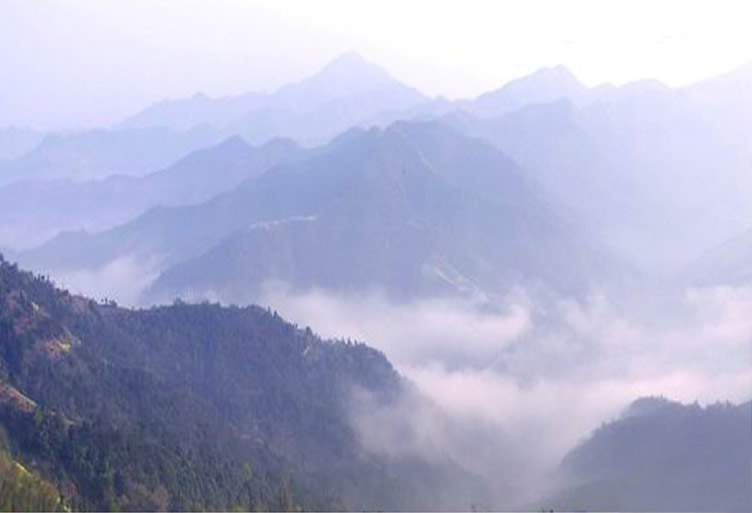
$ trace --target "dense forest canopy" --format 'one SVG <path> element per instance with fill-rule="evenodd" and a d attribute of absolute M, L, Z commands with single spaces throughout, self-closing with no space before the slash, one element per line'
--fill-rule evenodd
<path fill-rule="evenodd" d="M 406 386 L 382 354 L 362 344 L 345 341 L 326 341 L 281 319 L 277 314 L 257 307 L 242 308 L 182 303 L 144 310 L 125 310 L 110 302 L 100 303 L 56 289 L 48 280 L 22 271 L 4 260 L 0 264 L 0 367 L 2 374 L 1 422 L 8 434 L 9 446 L 28 466 L 51 480 L 74 509 L 283 509 L 291 505 L 321 509 L 344 507 L 369 508 L 410 504 L 409 485 L 402 490 L 377 459 L 361 453 L 346 414 L 351 389 L 370 392 L 377 401 L 391 401 Z"/>

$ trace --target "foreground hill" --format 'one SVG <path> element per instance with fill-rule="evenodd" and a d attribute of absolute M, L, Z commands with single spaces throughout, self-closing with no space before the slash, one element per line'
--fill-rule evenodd
<path fill-rule="evenodd" d="M 155 209 L 125 225 L 93 235 L 67 234 L 19 257 L 24 264 L 50 272 L 95 270 L 125 256 L 144 262 L 157 261 L 162 274 L 151 290 L 151 300 L 186 295 L 204 298 L 209 291 L 229 302 L 254 301 L 268 280 L 284 281 L 294 288 L 318 287 L 337 291 L 379 289 L 399 297 L 448 293 L 501 292 L 514 285 L 542 286 L 574 293 L 606 280 L 615 267 L 607 252 L 577 229 L 555 205 L 547 201 L 523 170 L 491 145 L 459 134 L 438 123 L 396 123 L 386 129 L 352 130 L 298 163 L 276 168 L 228 193 L 201 204 L 187 207 Z"/>
<path fill-rule="evenodd" d="M 435 490 L 463 484 L 463 474 L 413 459 L 387 460 L 362 449 L 350 421 L 354 398 L 367 394 L 375 404 L 387 404 L 405 391 L 407 387 L 383 355 L 361 344 L 324 341 L 257 307 L 239 308 L 180 304 L 137 312 L 71 295 L 0 260 L 0 420 L 16 459 L 53 483 L 76 509 L 288 509 L 295 504 L 317 509 L 345 507 L 350 509 L 463 507 L 441 503 Z"/>
<path fill-rule="evenodd" d="M 752 507 L 752 469 L 749 464 L 752 451 L 752 402 L 741 405 L 717 404 L 708 406 L 684 405 L 662 399 L 647 398 L 636 401 L 628 408 L 620 419 L 605 425 L 567 456 L 562 465 L 563 472 L 576 484 L 550 501 L 550 505 L 559 510 L 680 511 L 750 511 Z"/>

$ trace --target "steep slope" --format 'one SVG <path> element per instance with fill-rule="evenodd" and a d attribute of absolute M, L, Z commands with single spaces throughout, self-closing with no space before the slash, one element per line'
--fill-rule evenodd
<path fill-rule="evenodd" d="M 76 508 L 176 509 L 287 508 L 291 497 L 305 508 L 326 509 L 345 506 L 349 509 L 461 507 L 466 499 L 459 490 L 470 490 L 465 473 L 449 466 L 440 466 L 414 458 L 388 459 L 363 450 L 351 421 L 358 398 L 368 394 L 373 404 L 388 404 L 410 390 L 382 354 L 359 343 L 325 341 L 257 307 L 238 308 L 180 304 L 147 310 L 129 310 L 71 295 L 2 261 L 0 272 L 0 418 L 21 461 L 55 482 Z M 434 489 L 457 486 L 454 502 L 441 503 Z"/>
<path fill-rule="evenodd" d="M 156 128 L 128 130 L 100 130 L 48 135 L 30 151 L 15 159 L 0 163 L 0 185 L 26 180 L 39 179 L 61 179 L 86 180 L 106 177 L 113 174 L 132 175 L 141 175 L 164 168 L 192 151 L 215 144 L 221 139 L 214 129 L 198 128 L 184 132 L 177 132 Z"/>
<path fill-rule="evenodd" d="M 299 157 L 300 149 L 290 140 L 276 140 L 258 148 L 250 146 L 240 138 L 236 137 L 224 141 L 218 145 L 192 153 L 167 168 L 140 177 L 116 175 L 100 180 L 80 182 L 68 180 L 35 180 L 16 183 L 0 188 L 0 204 L 4 205 L 5 213 L 0 223 L 0 244 L 18 248 L 38 245 L 65 230 L 99 231 L 126 222 L 154 206 L 170 206 L 198 203 L 233 188 L 245 179 L 257 176 L 276 165 L 292 161 Z"/>
<path fill-rule="evenodd" d="M 350 131 L 301 163 L 275 169 L 210 202 L 192 207 L 154 210 L 126 225 L 94 236 L 60 237 L 39 249 L 23 254 L 23 261 L 39 269 L 57 270 L 95 269 L 125 255 L 144 261 L 159 257 L 161 269 L 168 269 L 153 289 L 156 296 L 224 290 L 228 301 L 253 299 L 265 281 L 278 279 L 298 288 L 321 287 L 337 290 L 380 289 L 401 296 L 447 293 L 500 292 L 515 284 L 550 287 L 571 292 L 583 290 L 606 274 L 612 263 L 605 252 L 579 232 L 546 201 L 516 165 L 490 145 L 458 134 L 437 123 L 397 123 L 385 130 Z"/>
<path fill-rule="evenodd" d="M 717 404 L 705 407 L 675 403 L 662 399 L 649 398 L 636 401 L 619 419 L 600 428 L 586 441 L 570 453 L 562 464 L 563 472 L 578 483 L 545 504 L 560 510 L 681 511 L 749 511 L 752 506 L 752 470 L 749 463 L 752 450 L 752 402 L 741 405 Z"/>
<path fill-rule="evenodd" d="M 126 127 L 150 127 L 159 126 L 182 130 L 203 124 L 209 124 L 226 135 L 239 134 L 254 143 L 264 142 L 273 137 L 289 137 L 306 144 L 322 143 L 351 126 L 367 124 L 379 116 L 392 120 L 388 113 L 401 111 L 423 103 L 428 99 L 419 92 L 397 81 L 381 68 L 354 54 L 345 54 L 328 64 L 317 73 L 298 82 L 286 85 L 271 94 L 249 93 L 240 96 L 211 99 L 201 94 L 189 99 L 162 102 L 121 123 Z"/>
<path fill-rule="evenodd" d="M 380 289 L 401 297 L 411 296 L 502 291 L 515 284 L 540 282 L 560 290 L 575 291 L 601 272 L 606 259 L 600 260 L 582 237 L 557 217 L 526 181 L 514 164 L 489 146 L 457 137 L 438 125 L 417 125 L 399 124 L 380 134 L 372 134 L 366 157 L 347 170 L 347 175 L 332 177 L 336 195 L 321 206 L 278 221 L 260 222 L 231 235 L 205 254 L 168 270 L 156 281 L 153 290 L 162 299 L 184 294 L 215 293 L 226 300 L 247 301 L 257 296 L 266 281 L 277 280 L 303 290 L 315 287 L 338 291 Z M 557 254 L 557 264 L 547 259 L 550 254 Z"/>

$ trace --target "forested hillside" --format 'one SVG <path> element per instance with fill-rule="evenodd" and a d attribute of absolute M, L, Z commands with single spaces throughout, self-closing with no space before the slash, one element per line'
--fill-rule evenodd
<path fill-rule="evenodd" d="M 0 452 L 0 511 L 64 511 L 68 509 L 68 505 L 55 487 L 48 482 L 31 473 L 22 465 L 17 462 L 2 448 Z"/>
<path fill-rule="evenodd" d="M 420 461 L 391 462 L 388 473 L 384 461 L 362 450 L 348 417 L 352 391 L 366 392 L 376 403 L 392 401 L 406 386 L 383 355 L 359 343 L 325 341 L 280 319 L 276 314 L 257 307 L 227 308 L 209 304 L 191 305 L 181 303 L 147 310 L 127 310 L 110 303 L 102 304 L 57 289 L 48 281 L 19 270 L 3 260 L 0 267 L 0 417 L 14 455 L 28 468 L 54 483 L 74 509 L 285 509 L 296 507 L 323 509 L 416 508 L 430 506 L 429 491 L 445 482 L 443 471 Z"/>
<path fill-rule="evenodd" d="M 703 407 L 697 404 L 686 405 L 660 398 L 644 398 L 634 402 L 618 420 L 604 425 L 566 457 L 561 470 L 576 483 L 549 503 L 559 510 L 681 511 L 749 511 L 752 506 L 752 470 L 749 463 L 752 450 L 751 424 L 752 402 L 739 405 L 720 403 Z"/>

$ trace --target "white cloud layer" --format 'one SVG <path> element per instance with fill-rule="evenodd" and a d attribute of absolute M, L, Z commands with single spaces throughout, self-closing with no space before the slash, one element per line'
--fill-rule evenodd
<path fill-rule="evenodd" d="M 469 300 L 425 300 L 402 304 L 392 303 L 375 294 L 354 297 L 315 292 L 293 295 L 276 288 L 263 301 L 298 323 L 311 325 L 325 337 L 356 337 L 382 350 L 431 402 L 433 406 L 411 400 L 386 410 L 365 406 L 355 420 L 366 447 L 396 456 L 413 452 L 424 457 L 457 461 L 468 470 L 495 480 L 511 464 L 516 470 L 507 477 L 518 500 L 532 499 L 553 484 L 548 473 L 569 450 L 601 423 L 616 418 L 625 406 L 641 396 L 658 395 L 685 402 L 746 401 L 752 394 L 752 289 L 722 287 L 690 290 L 664 298 L 665 309 L 653 312 L 611 303 L 606 297 L 596 295 L 583 300 L 563 298 L 542 302 L 518 291 L 496 306 Z"/>

